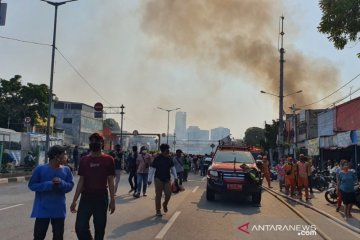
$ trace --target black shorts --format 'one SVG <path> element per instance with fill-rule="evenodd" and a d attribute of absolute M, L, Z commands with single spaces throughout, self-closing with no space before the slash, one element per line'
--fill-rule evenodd
<path fill-rule="evenodd" d="M 355 192 L 347 192 L 341 191 L 343 202 L 343 204 L 347 205 L 348 204 L 354 204 L 356 203 L 356 199 Z"/>

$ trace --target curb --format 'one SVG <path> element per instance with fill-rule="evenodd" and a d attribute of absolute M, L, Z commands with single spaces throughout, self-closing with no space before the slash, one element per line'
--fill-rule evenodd
<path fill-rule="evenodd" d="M 31 177 L 31 175 L 27 176 L 16 177 L 4 178 L 0 178 L 0 184 L 10 183 L 19 182 L 24 182 L 28 181 Z"/>
<path fill-rule="evenodd" d="M 283 197 L 293 201 L 304 206 L 313 210 L 336 222 L 344 227 L 345 227 L 354 232 L 360 234 L 360 229 L 357 228 L 343 221 L 342 221 L 335 217 L 329 214 L 310 205 L 296 199 L 290 197 L 282 193 L 276 192 L 273 190 L 263 186 L 263 188 L 267 190 L 268 191 L 272 192 L 272 193 Z"/>

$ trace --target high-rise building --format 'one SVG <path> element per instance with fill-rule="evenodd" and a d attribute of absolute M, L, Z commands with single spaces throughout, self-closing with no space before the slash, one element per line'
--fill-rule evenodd
<path fill-rule="evenodd" d="M 176 112 L 175 123 L 175 128 L 176 138 L 179 139 L 185 139 L 187 138 L 186 123 L 186 112 L 182 112 L 178 111 L 180 112 Z"/>
<path fill-rule="evenodd" d="M 188 130 L 187 131 L 188 136 L 188 140 L 209 140 L 209 131 L 207 130 L 202 130 L 197 126 L 189 126 Z"/>
<path fill-rule="evenodd" d="M 230 135 L 230 129 L 222 127 L 218 127 L 218 128 L 211 129 L 211 140 L 219 140 L 229 135 Z"/>

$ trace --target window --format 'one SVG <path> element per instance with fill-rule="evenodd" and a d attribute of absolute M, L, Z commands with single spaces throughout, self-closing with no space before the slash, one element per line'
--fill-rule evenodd
<path fill-rule="evenodd" d="M 218 151 L 216 155 L 215 156 L 215 162 L 225 162 L 230 163 L 236 161 L 234 162 L 241 163 L 254 163 L 254 159 L 251 154 L 250 152 L 242 151 Z"/>
<path fill-rule="evenodd" d="M 63 123 L 66 124 L 72 124 L 72 118 L 63 118 Z"/>

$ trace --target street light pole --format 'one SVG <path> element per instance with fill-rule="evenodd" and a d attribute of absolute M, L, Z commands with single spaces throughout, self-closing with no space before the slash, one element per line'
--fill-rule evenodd
<path fill-rule="evenodd" d="M 50 84 L 49 92 L 48 107 L 47 125 L 46 132 L 46 140 L 45 159 L 45 163 L 47 163 L 48 158 L 46 153 L 49 149 L 50 141 L 50 130 L 51 114 L 51 110 L 53 94 L 53 82 L 54 68 L 54 64 L 56 45 L 56 39 L 57 19 L 57 15 L 58 7 L 69 2 L 76 1 L 78 0 L 71 0 L 60 2 L 53 2 L 45 0 L 39 0 L 45 2 L 55 7 L 54 25 L 53 34 L 52 54 L 51 63 Z"/>
<path fill-rule="evenodd" d="M 173 111 L 178 110 L 181 108 L 171 109 L 166 109 L 159 107 L 157 108 L 161 110 L 167 111 L 168 115 L 167 126 L 167 144 L 169 144 L 169 120 L 170 112 Z"/>
<path fill-rule="evenodd" d="M 284 34 L 283 27 L 284 16 L 281 16 L 282 24 L 280 35 L 281 35 L 281 39 L 280 58 L 280 80 L 279 99 L 279 122 L 278 141 L 279 154 L 278 158 L 281 159 L 283 155 L 283 130 L 284 126 L 283 119 L 283 101 L 284 95 L 283 97 L 284 79 L 284 61 L 285 63 L 284 57 L 285 51 L 283 47 L 283 38 Z"/>
<path fill-rule="evenodd" d="M 123 148 L 123 119 L 124 111 L 123 111 L 125 107 L 124 107 L 123 103 L 120 108 L 121 108 L 121 113 L 120 111 L 121 117 L 121 126 L 120 139 L 120 143 L 122 150 Z"/>

